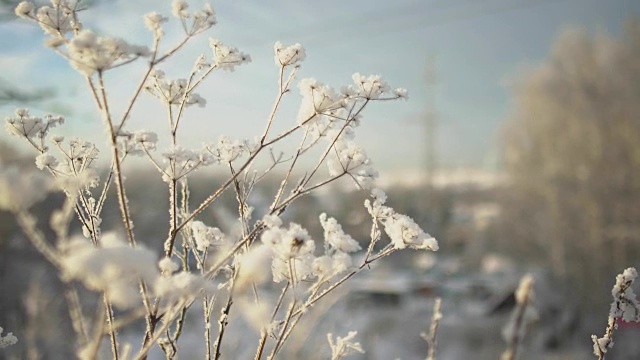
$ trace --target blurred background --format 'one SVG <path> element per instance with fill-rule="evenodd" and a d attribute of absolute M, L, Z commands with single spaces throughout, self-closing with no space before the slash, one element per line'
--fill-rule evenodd
<path fill-rule="evenodd" d="M 535 313 L 531 318 L 521 359 L 582 359 L 591 357 L 590 333 L 603 333 L 616 274 L 640 261 L 640 2 L 629 0 L 444 0 L 280 2 L 214 1 L 219 23 L 210 35 L 251 54 L 253 62 L 233 73 L 215 73 L 198 92 L 209 102 L 205 109 L 189 109 L 179 136 L 182 144 L 213 142 L 220 134 L 251 138 L 263 125 L 276 94 L 277 70 L 273 63 L 272 44 L 302 42 L 308 53 L 298 78 L 312 77 L 338 88 L 351 82 L 352 72 L 379 74 L 394 87 L 408 88 L 410 101 L 376 104 L 367 109 L 356 137 L 381 173 L 380 186 L 389 194 L 389 205 L 412 217 L 441 243 L 438 254 L 402 253 L 355 279 L 354 285 L 316 329 L 341 334 L 356 328 L 369 359 L 423 358 L 427 346 L 418 334 L 428 329 L 433 298 L 443 296 L 443 316 L 439 344 L 440 359 L 495 359 L 505 347 L 501 332 L 514 306 L 513 292 L 521 275 L 532 272 L 536 279 Z M 102 125 L 82 78 L 62 59 L 44 47 L 42 30 L 13 17 L 14 0 L 1 0 L 0 13 L 0 113 L 9 116 L 17 106 L 30 108 L 33 114 L 54 113 L 64 115 L 68 121 L 54 133 L 80 137 L 104 145 Z M 0 359 L 62 359 L 72 351 L 65 334 L 65 304 L 60 284 L 42 257 L 30 247 L 8 213 L 0 213 L 0 325 L 21 339 L 16 347 L 0 350 Z M 325 211 L 340 220 L 355 239 L 368 239 L 369 217 L 360 205 L 365 197 L 342 184 L 304 199 L 286 213 L 287 220 L 300 222 L 319 235 L 318 213 Z M 140 44 L 150 44 L 151 34 L 144 29 L 141 15 L 154 10 L 170 15 L 170 1 L 90 0 L 90 9 L 81 13 L 86 26 Z M 166 189 L 154 169 L 143 162 L 129 164 L 127 181 L 138 237 L 150 240 L 164 237 Z M 145 62 L 109 72 L 107 87 L 116 113 L 120 113 L 138 81 Z M 166 116 L 151 96 L 143 96 L 131 115 L 130 130 L 145 128 L 166 133 Z M 12 166 L 33 170 L 34 153 L 4 131 L 0 135 L 0 171 Z M 640 359 L 640 329 L 625 323 L 619 329 L 610 359 Z M 170 77 L 185 77 L 196 57 L 208 49 L 204 36 L 162 68 Z M 224 180 L 222 171 L 203 171 L 192 179 L 193 199 L 202 199 Z M 235 217 L 236 200 L 231 192 L 207 218 L 221 228 Z M 277 172 L 255 190 L 253 205 L 259 213 L 272 197 L 281 178 Z M 299 98 L 296 87 L 276 120 L 275 132 L 294 124 Z M 53 194 L 34 208 L 45 227 L 51 211 L 60 206 L 62 198 Z M 119 228 L 117 204 L 112 200 L 105 209 L 103 229 Z M 168 24 L 165 49 L 182 39 L 178 24 Z M 309 358 L 312 345 L 290 348 L 288 358 Z M 229 352 L 243 348 L 238 342 Z"/>

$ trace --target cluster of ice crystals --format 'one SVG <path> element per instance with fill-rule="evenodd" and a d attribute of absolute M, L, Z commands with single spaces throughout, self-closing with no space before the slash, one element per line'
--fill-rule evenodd
<path fill-rule="evenodd" d="M 0 163 L 0 210 L 16 211 L 28 208 L 35 203 L 45 198 L 50 188 L 50 182 L 45 177 L 38 173 L 30 173 L 26 174 L 15 167 L 3 167 Z"/>
<path fill-rule="evenodd" d="M 354 339 L 357 334 L 357 331 L 351 331 L 344 337 L 338 337 L 334 340 L 332 333 L 327 334 L 328 341 L 331 349 L 332 354 L 331 359 L 333 360 L 337 360 L 342 358 L 356 353 L 360 353 L 364 354 L 365 352 L 359 342 L 355 342 Z"/>
<path fill-rule="evenodd" d="M 215 227 L 210 227 L 206 225 L 200 221 L 192 221 L 190 226 L 196 246 L 197 250 L 201 252 L 205 252 L 210 246 L 219 245 L 223 245 L 225 237 L 221 230 Z"/>
<path fill-rule="evenodd" d="M 612 295 L 615 300 L 611 305 L 610 316 L 616 318 L 620 318 L 627 322 L 636 321 L 640 321 L 640 305 L 631 286 L 637 277 L 638 275 L 635 268 L 628 268 L 616 277 L 616 283 L 612 290 Z"/>
<path fill-rule="evenodd" d="M 59 151 L 62 155 L 59 159 L 47 152 L 43 153 L 36 158 L 36 166 L 40 169 L 49 169 L 55 176 L 60 187 L 70 193 L 75 193 L 87 187 L 96 187 L 99 182 L 99 178 L 96 166 L 99 151 L 93 143 L 77 138 L 68 140 L 66 148 L 61 141 L 55 143 Z"/>
<path fill-rule="evenodd" d="M 397 213 L 394 209 L 383 205 L 387 195 L 380 189 L 373 189 L 375 190 L 372 194 L 374 201 L 366 200 L 364 205 L 374 220 L 379 222 L 383 225 L 385 232 L 389 237 L 395 249 L 403 249 L 407 248 L 438 251 L 438 244 L 435 238 L 422 230 L 418 224 L 409 216 Z"/>
<path fill-rule="evenodd" d="M 211 165 L 215 160 L 209 152 L 205 150 L 196 151 L 177 146 L 162 154 L 164 159 L 167 164 L 163 172 L 163 181 L 168 182 L 172 180 L 178 180 L 184 177 L 203 166 Z"/>
<path fill-rule="evenodd" d="M 114 305 L 121 308 L 129 308 L 140 302 L 138 284 L 140 280 L 152 283 L 159 275 L 157 268 L 157 256 L 151 251 L 141 246 L 132 248 L 113 233 L 104 233 L 100 240 L 101 247 L 96 247 L 83 238 L 74 238 L 62 248 L 63 254 L 61 263 L 63 276 L 69 280 L 78 280 L 83 282 L 88 288 L 104 292 Z"/>
<path fill-rule="evenodd" d="M 83 30 L 71 39 L 68 45 L 69 56 L 71 63 L 78 71 L 87 76 L 91 76 L 94 72 L 101 72 L 107 70 L 121 62 L 144 56 L 148 56 L 150 53 L 148 48 L 144 46 L 131 45 L 119 38 L 97 36 L 96 34 L 89 30 Z"/>
<path fill-rule="evenodd" d="M 341 252 L 348 253 L 355 252 L 361 249 L 360 244 L 349 235 L 345 233 L 341 226 L 335 218 L 327 218 L 327 214 L 322 213 L 319 218 L 324 231 L 325 243 L 331 248 Z"/>
<path fill-rule="evenodd" d="M 294 65 L 298 63 L 303 61 L 306 57 L 305 49 L 299 43 L 286 47 L 280 42 L 276 42 L 274 46 L 275 58 L 274 56 L 276 65 L 285 66 Z"/>
<path fill-rule="evenodd" d="M 608 325 L 603 337 L 599 338 L 595 335 L 592 335 L 594 354 L 601 359 L 613 345 L 613 341 L 612 336 L 615 329 L 617 328 L 619 319 L 628 322 L 640 322 L 640 302 L 638 302 L 636 295 L 631 287 L 638 275 L 635 268 L 631 267 L 626 269 L 616 277 L 616 282 L 612 290 L 612 295 L 614 299 L 611 305 L 608 320 Z"/>
<path fill-rule="evenodd" d="M 170 258 L 168 257 L 164 257 L 159 261 L 158 266 L 160 270 L 163 275 L 170 275 L 177 271 L 179 268 L 179 264 L 174 261 Z"/>
<path fill-rule="evenodd" d="M 297 119 L 299 124 L 304 124 L 311 123 L 321 118 L 321 115 L 331 115 L 336 111 L 344 108 L 345 105 L 343 97 L 339 96 L 332 88 L 312 78 L 305 78 L 300 81 L 298 85 L 302 99 Z"/>
<path fill-rule="evenodd" d="M 190 28 L 185 28 L 188 34 L 193 35 L 204 31 L 212 27 L 217 23 L 214 10 L 209 3 L 205 3 L 201 10 L 190 13 L 188 10 L 189 6 L 187 2 L 183 0 L 173 0 L 172 5 L 172 12 L 173 16 L 179 19 L 186 25 L 186 20 L 191 19 L 192 21 Z"/>
<path fill-rule="evenodd" d="M 144 21 L 145 25 L 149 30 L 153 32 L 155 37 L 159 38 L 163 35 L 162 24 L 168 21 L 168 19 L 157 12 L 147 13 L 144 17 Z"/>
<path fill-rule="evenodd" d="M 6 336 L 1 336 L 4 330 L 1 326 L 0 328 L 0 348 L 4 348 L 13 345 L 15 345 L 18 341 L 17 337 L 13 335 L 14 334 L 10 332 L 5 335 Z"/>
<path fill-rule="evenodd" d="M 237 262 L 239 265 L 239 273 L 235 282 L 235 287 L 239 292 L 250 285 L 254 284 L 259 285 L 269 280 L 269 272 L 265 270 L 270 268 L 270 264 L 272 260 L 272 249 L 262 243 L 261 245 L 252 247 L 249 251 L 237 257 Z"/>
<path fill-rule="evenodd" d="M 68 0 L 51 0 L 52 7 L 47 6 L 43 6 L 37 9 L 31 1 L 24 1 L 19 3 L 15 10 L 16 15 L 20 17 L 30 19 L 36 21 L 46 33 L 57 38 L 63 37 L 67 33 L 80 28 L 80 24 L 75 22 L 74 16 L 75 8 Z"/>
<path fill-rule="evenodd" d="M 225 136 L 220 136 L 217 143 L 205 146 L 208 151 L 213 157 L 218 164 L 226 164 L 232 162 L 240 157 L 252 147 L 247 141 L 235 140 Z"/>
<path fill-rule="evenodd" d="M 334 146 L 337 154 L 335 158 L 330 158 L 327 162 L 330 176 L 337 176 L 345 173 L 349 173 L 358 186 L 364 189 L 368 189 L 372 187 L 379 174 L 373 167 L 371 162 L 364 149 L 352 141 L 337 140 Z"/>
<path fill-rule="evenodd" d="M 209 294 L 214 293 L 216 289 L 214 285 L 201 276 L 185 271 L 172 274 L 165 273 L 165 275 L 157 278 L 154 284 L 155 295 L 162 298 L 165 305 L 173 304 L 181 300 L 189 301 L 203 292 Z"/>
<path fill-rule="evenodd" d="M 143 130 L 139 131 L 133 132 L 120 131 L 118 135 L 118 146 L 121 154 L 128 155 L 141 155 L 145 153 L 145 151 L 152 151 L 156 149 L 158 139 L 158 135 L 154 132 Z"/>
<path fill-rule="evenodd" d="M 210 38 L 209 41 L 210 46 L 213 52 L 213 58 L 214 62 L 217 67 L 227 71 L 234 71 L 236 66 L 238 66 L 242 64 L 251 62 L 251 57 L 247 54 L 242 53 L 236 48 L 232 48 L 225 45 L 218 39 Z"/>
<path fill-rule="evenodd" d="M 280 227 L 273 227 L 264 231 L 261 238 L 264 245 L 272 249 L 274 255 L 272 265 L 273 277 L 273 281 L 278 283 L 284 280 L 289 280 L 294 282 L 298 282 L 312 275 L 313 252 L 315 251 L 315 243 L 310 237 L 307 231 L 299 225 L 292 223 L 288 229 Z"/>
<path fill-rule="evenodd" d="M 15 112 L 16 117 L 9 117 L 5 118 L 5 127 L 10 134 L 15 136 L 24 137 L 28 139 L 44 139 L 50 130 L 56 126 L 64 123 L 64 118 L 60 116 L 47 115 L 42 118 L 29 115 L 29 109 L 17 109 Z M 46 149 L 39 148 L 39 150 L 43 151 Z"/>
<path fill-rule="evenodd" d="M 265 225 L 269 228 L 278 227 L 282 226 L 282 220 L 276 215 L 265 215 L 262 220 L 264 224 Z"/>
<path fill-rule="evenodd" d="M 408 93 L 407 89 L 402 88 L 398 88 L 393 91 L 394 95 L 398 97 L 400 99 L 408 100 Z"/>
<path fill-rule="evenodd" d="M 352 77 L 354 84 L 353 89 L 354 93 L 361 97 L 368 99 L 377 99 L 390 90 L 388 84 L 378 75 L 374 75 L 366 76 L 359 73 L 355 73 Z"/>
<path fill-rule="evenodd" d="M 200 94 L 192 93 L 187 87 L 188 83 L 186 79 L 181 79 L 173 80 L 165 79 L 165 73 L 160 70 L 154 70 L 154 72 L 150 75 L 146 85 L 145 90 L 165 103 L 171 105 L 180 105 L 184 98 L 185 106 L 195 105 L 203 108 L 206 104 L 206 100 L 199 95 Z M 187 94 L 185 99 L 185 93 Z"/>

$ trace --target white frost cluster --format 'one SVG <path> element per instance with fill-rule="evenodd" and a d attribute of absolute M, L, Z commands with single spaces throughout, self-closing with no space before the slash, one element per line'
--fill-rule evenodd
<path fill-rule="evenodd" d="M 193 35 L 206 31 L 217 23 L 214 10 L 209 3 L 205 3 L 201 10 L 190 13 L 188 10 L 189 4 L 183 0 L 172 0 L 172 15 L 182 21 L 188 34 Z M 192 20 L 189 28 L 186 27 L 187 20 Z"/>
<path fill-rule="evenodd" d="M 206 225 L 200 221 L 191 221 L 190 226 L 193 236 L 194 241 L 196 245 L 197 250 L 201 252 L 205 252 L 210 246 L 220 245 L 224 244 L 225 237 L 223 233 L 219 228 L 215 227 L 210 227 Z"/>
<path fill-rule="evenodd" d="M 631 267 L 626 269 L 616 277 L 616 283 L 612 290 L 612 296 L 614 297 L 614 301 L 611 306 L 610 312 L 610 316 L 616 318 L 620 318 L 628 322 L 634 321 L 636 322 L 640 321 L 640 305 L 631 286 L 637 277 L 638 275 L 636 269 Z"/>
<path fill-rule="evenodd" d="M 185 106 L 196 105 L 203 108 L 206 104 L 206 100 L 196 93 L 192 93 L 187 87 L 188 83 L 186 79 L 169 80 L 165 78 L 165 74 L 163 71 L 155 69 L 149 77 L 145 86 L 145 90 L 155 97 L 159 99 L 164 103 L 170 105 L 180 105 L 184 99 Z M 185 99 L 185 93 L 187 94 Z"/>
<path fill-rule="evenodd" d="M 607 352 L 613 345 L 613 340 L 612 338 L 613 332 L 618 326 L 617 321 L 621 319 L 627 322 L 640 322 L 640 302 L 638 302 L 636 295 L 631 287 L 633 283 L 637 278 L 638 274 L 635 268 L 631 267 L 626 269 L 616 277 L 616 282 L 612 290 L 612 295 L 614 299 L 611 305 L 608 320 L 608 326 L 603 337 L 599 338 L 595 335 L 592 335 L 594 354 L 599 357 Z"/>
<path fill-rule="evenodd" d="M 15 345 L 18 341 L 17 337 L 13 335 L 14 334 L 10 332 L 5 335 L 6 336 L 1 336 L 4 330 L 1 326 L 0 328 L 0 348 L 4 348 L 13 345 Z"/>
<path fill-rule="evenodd" d="M 143 155 L 147 151 L 152 151 L 156 149 L 158 140 L 158 136 L 155 132 L 143 130 L 135 132 L 120 131 L 118 135 L 118 146 L 121 154 L 126 155 Z"/>
<path fill-rule="evenodd" d="M 348 93 L 353 96 L 361 97 L 367 99 L 378 99 L 390 90 L 389 85 L 378 75 L 374 75 L 366 76 L 356 72 L 352 77 L 354 84 L 350 88 Z"/>
<path fill-rule="evenodd" d="M 204 293 L 209 294 L 213 294 L 216 290 L 215 285 L 201 276 L 186 271 L 182 271 L 174 274 L 161 276 L 156 279 L 154 286 L 155 295 L 162 298 L 164 306 L 169 306 L 180 301 L 187 301 L 191 300 L 195 297 Z"/>
<path fill-rule="evenodd" d="M 104 292 L 113 304 L 120 308 L 130 308 L 140 301 L 138 282 L 142 280 L 152 284 L 159 275 L 157 264 L 157 257 L 155 253 L 141 246 L 133 248 L 124 242 L 114 233 L 104 233 L 101 238 L 100 243 L 101 247 L 96 247 L 83 238 L 74 238 L 62 248 L 63 254 L 61 264 L 63 277 L 69 280 L 78 280 L 83 282 L 87 288 Z"/>
<path fill-rule="evenodd" d="M 155 12 L 147 13 L 144 17 L 144 21 L 145 25 L 149 30 L 153 32 L 156 39 L 159 39 L 163 34 L 162 24 L 168 21 L 168 19 L 157 12 L 153 11 Z"/>
<path fill-rule="evenodd" d="M 365 352 L 359 342 L 355 342 L 354 339 L 357 334 L 357 331 L 351 331 L 344 337 L 337 337 L 334 341 L 332 333 L 327 334 L 328 341 L 330 346 L 332 355 L 331 356 L 331 360 L 337 360 L 342 358 L 356 353 L 360 353 L 364 354 Z"/>
<path fill-rule="evenodd" d="M 98 36 L 90 30 L 83 30 L 68 42 L 68 53 L 71 63 L 78 71 L 87 76 L 91 76 L 94 72 L 101 72 L 109 69 L 119 63 L 139 57 L 149 56 L 150 52 L 148 48 L 144 46 L 131 45 L 119 38 L 107 37 Z"/>
<path fill-rule="evenodd" d="M 323 212 L 320 216 L 320 221 L 324 231 L 324 254 L 318 257 L 314 256 L 315 248 L 315 243 L 304 228 L 297 224 L 291 223 L 288 229 L 281 227 L 282 223 L 278 217 L 268 216 L 263 219 L 267 228 L 262 235 L 261 239 L 264 247 L 271 249 L 273 281 L 278 283 L 286 279 L 295 282 L 316 278 L 319 284 L 336 275 L 352 268 L 352 258 L 350 254 L 361 249 L 359 243 L 344 232 L 341 225 L 333 218 L 329 218 Z"/>
<path fill-rule="evenodd" d="M 67 141 L 66 145 L 63 143 L 64 139 L 57 138 L 54 142 L 60 153 L 59 157 L 54 156 L 51 152 L 45 152 L 39 155 L 36 159 L 36 166 L 41 170 L 47 169 L 54 174 L 58 187 L 68 193 L 73 194 L 85 189 L 97 187 L 99 183 L 99 177 L 96 166 L 99 152 L 95 144 L 78 138 L 74 138 Z"/>
<path fill-rule="evenodd" d="M 162 171 L 163 175 L 162 180 L 169 183 L 172 180 L 179 180 L 203 166 L 211 165 L 215 160 L 211 154 L 206 149 L 197 151 L 177 146 L 162 154 L 164 160 L 167 164 L 165 168 Z"/>
<path fill-rule="evenodd" d="M 320 82 L 312 78 L 305 78 L 300 81 L 298 85 L 302 99 L 297 119 L 299 124 L 306 124 L 311 123 L 319 119 L 324 115 L 330 115 L 337 111 L 345 107 L 344 99 L 337 94 L 331 87 Z"/>
<path fill-rule="evenodd" d="M 374 201 L 365 200 L 365 206 L 374 220 L 379 222 L 383 225 L 385 232 L 389 237 L 393 246 L 397 249 L 403 249 L 407 248 L 429 250 L 434 251 L 438 251 L 438 244 L 435 238 L 423 231 L 417 223 L 410 217 L 406 215 L 400 214 L 390 207 L 384 206 L 384 201 L 386 200 L 386 196 L 382 190 L 375 188 L 372 194 Z"/>
<path fill-rule="evenodd" d="M 261 239 L 264 245 L 272 249 L 274 255 L 272 265 L 273 281 L 278 283 L 284 280 L 288 280 L 296 283 L 313 275 L 311 265 L 314 259 L 313 254 L 315 250 L 315 243 L 311 238 L 306 230 L 299 225 L 291 223 L 289 229 L 278 227 L 269 228 L 263 232 Z"/>
<path fill-rule="evenodd" d="M 340 140 L 336 141 L 334 147 L 336 151 L 336 156 L 329 159 L 327 163 L 330 176 L 337 176 L 344 173 L 349 173 L 360 188 L 366 189 L 370 189 L 380 174 L 373 167 L 371 162 L 364 149 L 351 140 Z"/>
<path fill-rule="evenodd" d="M 285 66 L 295 65 L 296 64 L 303 61 L 306 57 L 306 53 L 304 49 L 301 44 L 297 43 L 293 45 L 286 47 L 280 42 L 275 42 L 274 49 L 275 55 L 274 57 L 276 65 Z"/>
<path fill-rule="evenodd" d="M 327 214 L 322 213 L 319 218 L 324 231 L 325 243 L 333 249 L 341 252 L 348 253 L 355 252 L 361 249 L 360 244 L 349 235 L 345 233 L 341 226 L 335 218 L 327 218 Z"/>
<path fill-rule="evenodd" d="M 251 62 L 251 57 L 247 54 L 242 53 L 236 48 L 232 48 L 225 45 L 218 39 L 210 38 L 209 41 L 210 46 L 213 52 L 213 58 L 214 62 L 217 67 L 227 71 L 234 71 L 236 66 L 238 66 L 242 64 Z"/>
<path fill-rule="evenodd" d="M 61 37 L 75 29 L 78 29 L 82 26 L 74 21 L 74 4 L 67 0 L 51 0 L 52 7 L 44 6 L 36 9 L 33 3 L 29 1 L 22 1 L 15 9 L 16 16 L 36 21 L 46 33 L 55 37 Z"/>
<path fill-rule="evenodd" d="M 247 140 L 243 141 L 236 139 L 232 139 L 226 136 L 220 136 L 217 143 L 207 145 L 206 148 L 218 164 L 227 164 L 234 161 L 250 150 L 253 145 Z"/>
<path fill-rule="evenodd" d="M 15 112 L 16 117 L 9 117 L 5 118 L 5 129 L 12 135 L 21 137 L 25 137 L 28 139 L 44 139 L 48 134 L 49 130 L 64 123 L 64 118 L 60 116 L 47 115 L 42 118 L 29 115 L 29 109 L 17 109 Z M 38 149 L 43 151 L 46 149 Z"/>
<path fill-rule="evenodd" d="M 170 258 L 164 258 L 158 262 L 156 253 L 140 245 L 134 247 L 130 246 L 113 233 L 105 233 L 100 240 L 100 247 L 96 247 L 85 239 L 75 238 L 61 248 L 62 252 L 61 262 L 63 278 L 70 280 L 78 280 L 84 283 L 87 288 L 103 292 L 116 307 L 124 309 L 139 305 L 140 299 L 139 281 L 143 281 L 151 286 L 152 294 L 162 299 L 162 306 L 169 306 L 181 300 L 191 299 L 204 291 L 210 293 L 215 292 L 215 286 L 202 276 L 187 272 L 176 272 L 180 266 Z"/>
<path fill-rule="evenodd" d="M 16 167 L 4 167 L 0 163 L 0 210 L 17 211 L 28 208 L 35 203 L 45 198 L 51 187 L 49 180 L 40 174 L 32 172 L 26 173 L 20 170 Z"/>

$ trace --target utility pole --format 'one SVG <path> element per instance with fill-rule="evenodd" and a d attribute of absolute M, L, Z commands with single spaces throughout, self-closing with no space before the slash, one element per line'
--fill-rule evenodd
<path fill-rule="evenodd" d="M 435 105 L 436 87 L 437 81 L 435 67 L 435 55 L 428 55 L 425 71 L 425 83 L 427 88 L 426 99 L 426 105 L 424 122 L 425 130 L 425 145 L 424 152 L 425 179 L 428 187 L 432 186 L 436 169 L 438 165 L 437 160 L 437 148 L 436 143 L 437 125 L 438 116 Z"/>

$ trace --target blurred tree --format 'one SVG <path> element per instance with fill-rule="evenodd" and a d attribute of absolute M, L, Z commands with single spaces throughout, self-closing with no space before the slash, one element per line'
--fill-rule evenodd
<path fill-rule="evenodd" d="M 514 86 L 515 109 L 504 127 L 504 167 L 511 181 L 503 203 L 501 247 L 550 265 L 556 275 L 571 282 L 583 295 L 590 294 L 591 306 L 610 301 L 608 294 L 615 273 L 628 266 L 636 265 L 640 248 L 640 61 L 640 21 L 629 21 L 620 40 L 601 34 L 593 36 L 580 29 L 567 30 L 559 36 L 547 61 L 524 76 Z"/>

